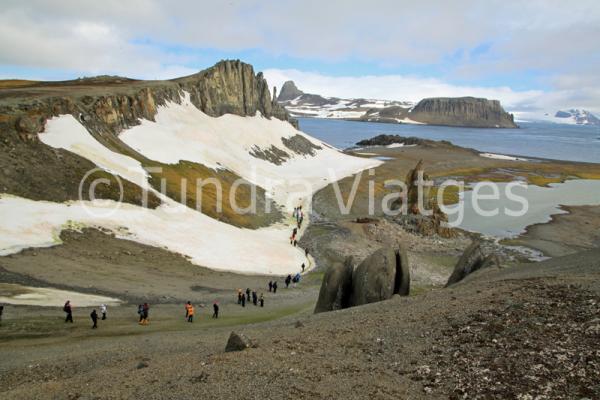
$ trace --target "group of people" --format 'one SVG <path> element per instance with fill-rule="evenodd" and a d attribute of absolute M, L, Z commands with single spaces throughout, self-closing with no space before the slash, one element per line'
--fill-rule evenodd
<path fill-rule="evenodd" d="M 300 273 L 297 273 L 292 277 L 291 273 L 290 275 L 289 273 L 285 279 L 285 282 L 286 288 L 289 288 L 289 285 L 292 283 L 295 285 L 300 282 L 301 278 L 301 274 Z M 302 266 L 303 272 L 304 270 L 304 263 Z"/>
<path fill-rule="evenodd" d="M 73 323 L 73 308 L 70 300 L 67 300 L 63 306 L 63 310 L 66 314 L 65 323 Z M 93 323 L 92 329 L 96 329 L 98 326 L 98 322 L 99 316 L 97 311 L 94 308 L 90 314 L 90 317 Z M 101 304 L 100 307 L 101 319 L 106 321 L 107 317 L 107 307 L 105 304 Z"/>
<path fill-rule="evenodd" d="M 185 318 L 187 322 L 192 323 L 195 312 L 195 309 L 190 300 L 185 305 Z M 219 313 L 219 305 L 216 299 L 213 303 L 213 313 L 212 318 L 217 319 L 218 319 Z M 200 307 L 204 307 L 201 304 Z"/>
<path fill-rule="evenodd" d="M 92 329 L 98 328 L 98 319 L 105 320 L 107 319 L 107 308 L 106 304 L 100 304 L 100 316 L 95 308 L 90 314 L 90 317 L 93 324 Z M 149 312 L 150 308 L 149 303 L 138 304 L 137 312 L 139 316 L 139 325 L 149 325 Z M 66 313 L 65 323 L 73 323 L 73 307 L 70 300 L 67 300 L 63 307 L 63 311 Z M 185 315 L 187 322 L 192 323 L 195 312 L 195 309 L 190 300 L 185 305 L 186 314 Z M 219 305 L 216 299 L 213 303 L 213 313 L 212 318 L 219 318 Z M 3 310 L 3 306 L 0 306 L 0 321 L 1 319 L 1 314 Z M 262 307 L 262 300 L 261 305 Z"/>
<path fill-rule="evenodd" d="M 260 297 L 255 290 L 251 291 L 248 287 L 245 292 L 241 289 L 238 289 L 238 304 L 245 308 L 246 302 L 251 302 L 256 306 L 260 303 L 260 307 L 264 307 L 264 296 L 261 292 Z"/>

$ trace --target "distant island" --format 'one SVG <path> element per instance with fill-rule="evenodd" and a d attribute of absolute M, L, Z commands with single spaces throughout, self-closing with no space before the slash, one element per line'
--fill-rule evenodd
<path fill-rule="evenodd" d="M 372 99 L 345 99 L 334 97 L 326 97 L 316 94 L 305 93 L 298 88 L 293 81 L 286 81 L 277 97 L 277 102 L 285 108 L 293 117 L 308 117 L 340 119 L 358 121 L 390 123 L 421 124 L 465 127 L 488 128 L 517 128 L 513 115 L 505 111 L 498 100 L 490 100 L 483 98 L 467 97 L 447 98 L 426 98 L 415 104 L 409 101 L 399 101 Z"/>

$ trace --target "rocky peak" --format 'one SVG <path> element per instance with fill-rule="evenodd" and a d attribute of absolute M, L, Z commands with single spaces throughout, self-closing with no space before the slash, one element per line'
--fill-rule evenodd
<path fill-rule="evenodd" d="M 287 101 L 292 100 L 304 94 L 305 93 L 297 88 L 294 82 L 290 80 L 285 82 L 282 87 L 280 91 L 279 97 L 276 99 L 280 102 L 284 102 Z"/>

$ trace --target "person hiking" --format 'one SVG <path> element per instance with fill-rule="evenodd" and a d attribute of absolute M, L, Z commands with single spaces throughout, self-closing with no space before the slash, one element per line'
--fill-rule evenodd
<path fill-rule="evenodd" d="M 289 288 L 289 286 L 291 282 L 292 278 L 291 275 L 289 275 L 285 278 L 285 282 L 284 280 L 286 287 L 287 288 Z"/>
<path fill-rule="evenodd" d="M 301 266 L 302 272 L 303 274 L 305 271 L 305 265 L 303 262 Z"/>
<path fill-rule="evenodd" d="M 189 323 L 190 308 L 192 308 L 191 302 L 189 300 L 185 305 L 185 318 Z"/>
<path fill-rule="evenodd" d="M 101 319 L 104 320 L 106 320 L 107 316 L 107 306 L 105 304 L 101 304 L 100 309 L 100 311 L 102 315 Z"/>
<path fill-rule="evenodd" d="M 273 281 L 269 281 L 268 286 L 269 288 L 269 292 L 272 292 L 273 286 Z"/>
<path fill-rule="evenodd" d="M 255 306 L 257 306 L 257 304 L 258 298 L 257 293 L 256 291 L 252 291 L 252 301 Z"/>
<path fill-rule="evenodd" d="M 190 301 L 189 300 L 186 306 L 187 314 L 187 322 L 189 323 L 193 323 L 194 312 L 195 312 L 194 308 Z"/>
<path fill-rule="evenodd" d="M 242 288 L 238 289 L 238 304 L 241 304 L 242 300 L 242 289 L 240 289 Z"/>
<path fill-rule="evenodd" d="M 67 300 L 63 308 L 63 310 L 66 314 L 65 324 L 67 322 L 73 323 L 72 311 L 72 307 L 70 301 L 71 300 Z"/>
<path fill-rule="evenodd" d="M 251 290 L 248 287 L 246 290 L 246 299 L 249 303 L 250 301 Z"/>
<path fill-rule="evenodd" d="M 0 305 L 0 325 L 2 321 L 2 316 L 4 309 L 4 305 Z"/>
<path fill-rule="evenodd" d="M 297 234 L 297 228 L 294 228 L 293 231 L 293 236 L 296 236 Z"/>
<path fill-rule="evenodd" d="M 241 298 L 241 303 L 242 307 L 245 307 L 246 299 L 245 295 L 243 292 Z"/>
<path fill-rule="evenodd" d="M 219 306 L 217 301 L 215 300 L 213 303 L 213 313 L 212 318 L 218 319 L 219 310 Z"/>
<path fill-rule="evenodd" d="M 273 293 L 276 293 L 278 286 L 276 280 L 273 284 Z"/>
<path fill-rule="evenodd" d="M 138 305 L 138 310 L 137 312 L 139 316 L 139 324 L 142 324 L 143 318 L 143 305 L 141 304 Z"/>
<path fill-rule="evenodd" d="M 263 293 L 261 293 L 259 301 L 260 303 L 260 307 L 264 307 L 264 297 Z"/>
<path fill-rule="evenodd" d="M 93 310 L 90 315 L 91 319 L 92 319 L 93 323 L 92 329 L 96 329 L 97 327 L 98 315 L 95 308 Z"/>
<path fill-rule="evenodd" d="M 142 319 L 140 323 L 142 325 L 147 325 L 149 322 L 149 311 L 150 307 L 148 303 L 144 303 L 142 307 Z"/>
<path fill-rule="evenodd" d="M 307 247 L 305 250 L 305 257 L 309 258 L 308 257 L 309 253 L 309 249 Z"/>

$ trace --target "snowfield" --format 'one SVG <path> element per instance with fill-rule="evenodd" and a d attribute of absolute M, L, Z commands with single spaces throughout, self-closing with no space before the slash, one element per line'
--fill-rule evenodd
<path fill-rule="evenodd" d="M 229 114 L 216 118 L 204 114 L 193 105 L 186 94 L 182 104 L 170 103 L 159 109 L 154 121 L 143 120 L 140 125 L 124 131 L 119 136 L 122 141 L 148 158 L 165 163 L 175 164 L 182 160 L 199 163 L 212 168 L 226 168 L 247 180 L 264 188 L 278 204 L 283 205 L 291 212 L 298 204 L 300 196 L 304 202 L 312 194 L 334 181 L 379 164 L 344 154 L 316 139 L 297 130 L 287 122 L 274 118 L 268 119 L 261 116 L 245 117 Z M 320 148 L 314 156 L 298 155 L 284 145 L 281 138 L 290 138 L 299 134 Z M 292 157 L 281 165 L 276 165 L 268 161 L 257 158 L 250 154 L 254 145 L 266 150 L 272 145 L 287 152 Z"/>
<path fill-rule="evenodd" d="M 240 228 L 221 222 L 179 204 L 149 187 L 147 174 L 138 160 L 109 150 L 100 143 L 72 115 L 62 115 L 49 120 L 40 139 L 49 146 L 66 149 L 91 161 L 99 167 L 156 193 L 163 201 L 163 205 L 153 210 L 129 204 L 121 204 L 111 201 L 77 201 L 62 203 L 38 201 L 7 195 L 0 195 L 0 255 L 15 253 L 27 247 L 44 247 L 60 244 L 59 235 L 62 229 L 74 226 L 94 226 L 109 229 L 118 237 L 166 249 L 189 257 L 192 263 L 214 269 L 244 273 L 281 275 L 298 271 L 302 263 L 314 268 L 314 262 L 308 262 L 302 249 L 291 246 L 289 242 L 293 222 L 289 215 L 286 222 L 255 230 Z M 245 117 L 226 115 L 216 118 L 208 116 L 196 108 L 186 95 L 181 104 L 169 103 L 159 108 L 155 122 L 142 120 L 140 125 L 122 132 L 119 138 L 148 158 L 165 163 L 174 163 L 185 160 L 202 164 L 212 168 L 225 168 L 264 188 L 273 199 L 289 211 L 302 203 L 304 211 L 309 209 L 312 194 L 332 182 L 366 169 L 380 165 L 382 161 L 349 156 L 297 130 L 288 123 L 274 118 L 268 119 L 261 116 Z M 266 150 L 273 145 L 288 153 L 291 157 L 279 166 L 253 156 L 249 153 L 255 145 Z M 300 135 L 319 147 L 314 156 L 297 154 L 285 147 L 281 139 Z M 305 213 L 304 230 L 308 223 L 308 213 Z"/>
<path fill-rule="evenodd" d="M 18 305 L 25 305 L 49 307 L 62 307 L 66 299 L 70 299 L 72 306 L 77 307 L 84 307 L 97 306 L 100 304 L 104 304 L 108 306 L 117 306 L 122 303 L 119 299 L 70 291 L 47 288 L 23 286 L 16 284 L 12 284 L 0 283 L 0 292 L 11 293 L 16 293 L 13 295 L 0 296 L 0 303 Z"/>

